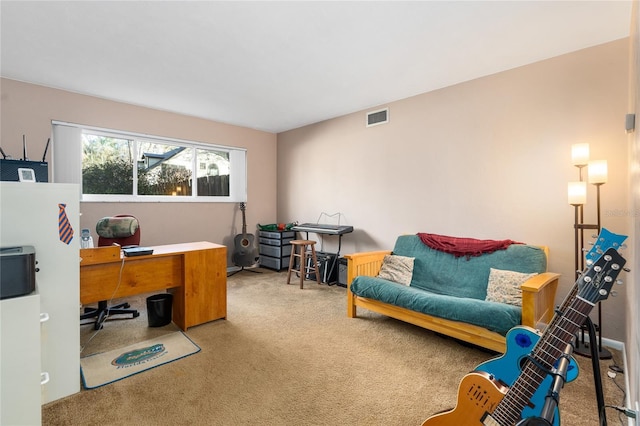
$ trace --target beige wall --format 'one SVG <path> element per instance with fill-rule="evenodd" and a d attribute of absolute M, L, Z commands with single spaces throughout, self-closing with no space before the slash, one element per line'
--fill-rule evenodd
<path fill-rule="evenodd" d="M 626 277 L 625 282 L 629 290 L 626 300 L 627 324 L 626 344 L 629 386 L 628 392 L 631 403 L 631 407 L 635 409 L 635 402 L 640 400 L 640 277 L 640 225 L 639 221 L 640 213 L 640 85 L 640 6 L 638 2 L 633 3 L 631 30 L 629 80 L 630 84 L 629 97 L 629 112 L 635 113 L 636 119 L 636 130 L 628 135 L 629 149 L 629 176 L 631 189 L 629 194 L 631 209 L 627 219 L 634 238 L 629 242 L 630 252 L 626 258 L 631 271 Z"/>
<path fill-rule="evenodd" d="M 609 182 L 602 187 L 603 225 L 614 232 L 626 233 L 630 230 L 624 212 L 628 212 L 627 148 L 624 121 L 627 106 L 628 40 L 624 39 L 388 104 L 390 108 L 390 123 L 366 129 L 364 111 L 278 134 L 278 221 L 315 222 L 321 213 L 342 213 L 343 222 L 353 225 L 357 230 L 343 238 L 343 252 L 391 248 L 398 234 L 422 232 L 490 239 L 511 239 L 550 247 L 550 270 L 563 274 L 557 301 L 564 297 L 574 281 L 574 209 L 567 204 L 567 182 L 578 179 L 577 169 L 571 165 L 570 151 L 572 143 L 589 142 L 593 159 L 608 159 Z M 625 339 L 624 288 L 619 288 L 621 297 L 608 299 L 603 305 L 603 336 L 621 341 Z M 591 185 L 585 213 L 587 221 L 595 221 L 595 188 Z M 325 239 L 325 250 L 335 250 L 335 237 Z"/>
<path fill-rule="evenodd" d="M 22 134 L 26 135 L 29 155 L 32 159 L 41 159 L 47 139 L 51 133 L 51 121 L 56 120 L 125 131 L 239 147 L 247 149 L 248 178 L 247 220 L 249 232 L 255 229 L 256 223 L 275 223 L 276 212 L 276 135 L 268 133 L 187 116 L 130 105 L 6 79 L 1 79 L 1 139 L 4 152 L 18 158 L 22 157 Z M 241 231 L 242 220 L 237 203 L 94 203 L 82 202 L 81 207 L 81 226 L 94 230 L 96 221 L 107 214 L 132 213 L 140 219 L 142 230 L 142 244 L 153 245 L 205 240 L 227 245 L 230 253 L 233 248 L 233 236 Z"/>

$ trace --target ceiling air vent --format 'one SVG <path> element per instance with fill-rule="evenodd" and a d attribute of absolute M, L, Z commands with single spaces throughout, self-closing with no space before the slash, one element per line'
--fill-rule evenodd
<path fill-rule="evenodd" d="M 368 112 L 366 118 L 366 127 L 370 127 L 376 125 L 388 123 L 389 119 L 389 108 L 384 108 L 384 109 Z"/>

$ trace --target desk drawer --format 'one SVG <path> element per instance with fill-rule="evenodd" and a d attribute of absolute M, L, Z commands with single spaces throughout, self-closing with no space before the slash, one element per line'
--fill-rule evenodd
<path fill-rule="evenodd" d="M 266 231 L 259 231 L 259 237 L 261 237 L 273 239 L 291 239 L 295 238 L 295 231 L 284 231 L 278 232 L 272 231 L 274 232 Z"/>
<path fill-rule="evenodd" d="M 259 237 L 259 242 L 262 246 L 262 244 L 272 246 L 282 246 L 289 245 L 293 238 L 281 239 L 273 239 L 269 238 Z"/>
<path fill-rule="evenodd" d="M 289 256 L 291 253 L 292 245 L 286 245 L 281 247 L 268 245 L 260 244 L 259 249 L 260 254 L 273 257 L 280 257 Z"/>
<path fill-rule="evenodd" d="M 175 255 L 146 256 L 138 258 L 126 258 L 122 270 L 122 275 L 120 281 L 119 279 L 122 262 L 117 262 L 104 264 L 88 265 L 80 268 L 80 298 L 82 304 L 94 303 L 103 300 L 108 300 L 132 295 L 175 287 L 182 286 L 183 257 L 180 253 Z"/>
<path fill-rule="evenodd" d="M 279 271 L 284 268 L 288 268 L 289 262 L 289 258 L 277 258 L 261 255 L 260 256 L 260 266 Z"/>

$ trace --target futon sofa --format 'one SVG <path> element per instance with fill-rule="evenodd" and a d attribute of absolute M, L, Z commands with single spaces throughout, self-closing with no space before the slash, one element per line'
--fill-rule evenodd
<path fill-rule="evenodd" d="M 523 325 L 535 328 L 548 323 L 554 315 L 554 302 L 559 274 L 546 272 L 548 249 L 510 241 L 476 240 L 421 233 L 414 235 L 403 235 L 397 238 L 393 251 L 381 251 L 347 254 L 347 317 L 356 318 L 358 306 L 497 352 L 506 351 L 505 334 L 514 326 Z"/>

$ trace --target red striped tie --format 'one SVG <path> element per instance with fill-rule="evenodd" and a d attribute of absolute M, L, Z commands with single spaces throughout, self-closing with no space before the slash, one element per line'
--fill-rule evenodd
<path fill-rule="evenodd" d="M 74 231 L 73 230 L 70 223 L 65 210 L 66 204 L 58 204 L 59 208 L 59 234 L 60 240 L 66 244 L 70 244 L 70 243 L 73 238 Z"/>

